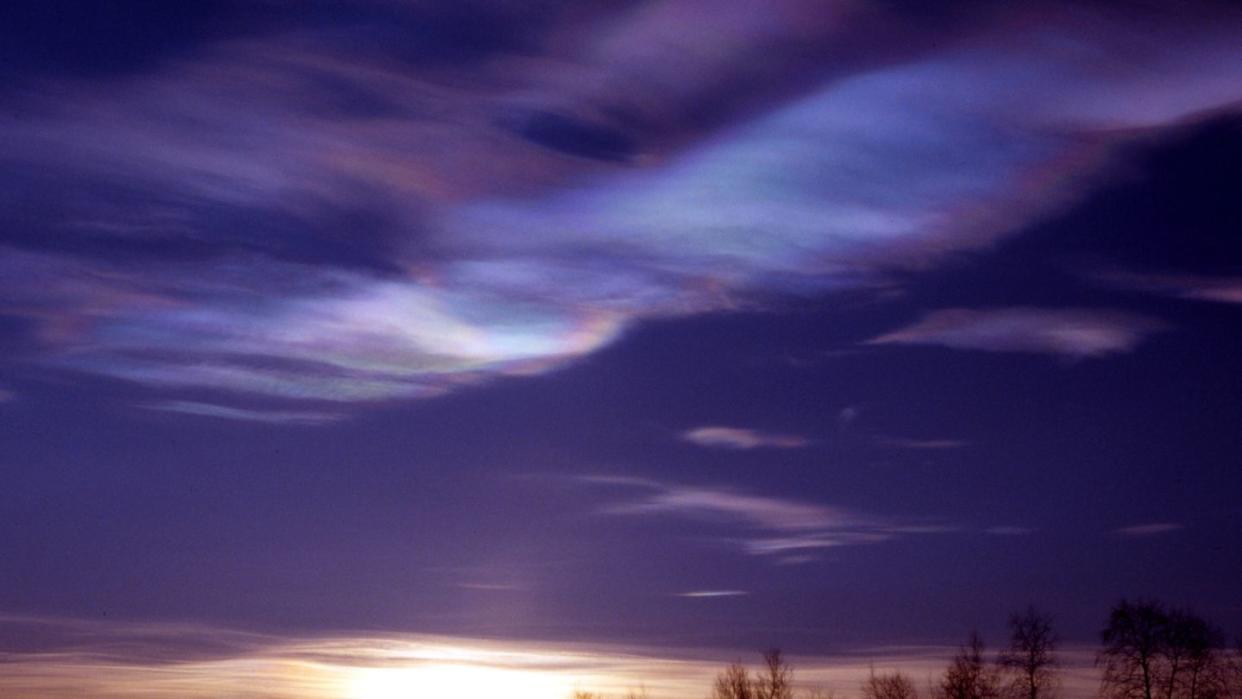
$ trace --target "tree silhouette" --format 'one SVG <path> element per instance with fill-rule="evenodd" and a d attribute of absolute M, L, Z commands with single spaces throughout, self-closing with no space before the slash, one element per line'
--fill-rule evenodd
<path fill-rule="evenodd" d="M 877 675 L 872 668 L 868 678 L 861 688 L 864 699 L 917 699 L 917 691 L 914 684 L 909 678 L 899 671 Z"/>
<path fill-rule="evenodd" d="M 747 669 L 738 662 L 734 662 L 717 675 L 713 688 L 712 699 L 757 699 L 754 684 Z"/>
<path fill-rule="evenodd" d="M 984 645 L 977 631 L 972 631 L 967 643 L 952 660 L 936 691 L 940 699 L 996 699 L 999 695 L 999 679 L 996 673 L 986 662 L 983 657 Z"/>
<path fill-rule="evenodd" d="M 1055 673 L 1056 659 L 1055 653 L 1058 643 L 1058 639 L 1053 629 L 1051 617 L 1038 611 L 1034 606 L 1029 606 L 1025 611 L 1011 615 L 1009 622 L 1011 634 L 1009 646 L 1000 654 L 999 663 L 1012 677 L 1008 690 L 1015 696 L 1025 699 L 1044 699 L 1053 695 L 1057 685 Z"/>
<path fill-rule="evenodd" d="M 1110 613 L 1108 624 L 1100 634 L 1104 647 L 1097 657 L 1097 665 L 1102 668 L 1101 693 L 1112 699 L 1212 699 L 1228 692 L 1228 669 L 1220 653 L 1224 635 L 1208 622 L 1189 611 L 1167 608 L 1156 600 L 1142 600 L 1132 603 L 1124 599 Z"/>
<path fill-rule="evenodd" d="M 1102 668 L 1101 694 L 1111 699 L 1153 699 L 1153 695 L 1158 696 L 1162 670 L 1161 665 L 1165 647 L 1169 617 L 1162 604 L 1156 601 L 1140 600 L 1135 604 L 1123 599 L 1110 613 L 1107 625 L 1101 632 L 1101 640 L 1104 646 L 1097 656 L 1096 664 Z"/>
<path fill-rule="evenodd" d="M 783 660 L 782 652 L 778 649 L 771 649 L 763 654 L 764 666 L 761 672 L 754 681 L 754 687 L 756 699 L 793 699 L 793 671 L 789 664 Z"/>

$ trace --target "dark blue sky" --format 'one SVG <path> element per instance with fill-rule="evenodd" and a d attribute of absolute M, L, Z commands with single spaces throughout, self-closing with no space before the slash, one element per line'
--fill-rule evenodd
<path fill-rule="evenodd" d="M 365 629 L 518 639 L 821 652 L 867 644 L 954 642 L 973 626 L 998 635 L 1007 613 L 1032 601 L 1053 613 L 1065 638 L 1090 642 L 1116 599 L 1146 595 L 1192 606 L 1233 633 L 1242 632 L 1242 469 L 1242 152 L 1240 14 L 1228 5 L 1110 7 L 1065 3 L 1002 12 L 983 2 L 934 12 L 906 3 L 790 3 L 386 3 L 9 3 L 1 12 L 0 161 L 0 611 L 31 616 L 194 622 L 283 633 Z"/>

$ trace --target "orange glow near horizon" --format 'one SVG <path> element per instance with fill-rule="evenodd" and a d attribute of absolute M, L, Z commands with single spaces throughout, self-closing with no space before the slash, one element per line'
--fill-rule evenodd
<path fill-rule="evenodd" d="M 570 699 L 576 691 L 587 691 L 612 699 L 642 688 L 649 699 L 698 699 L 708 693 L 716 672 L 735 659 L 756 666 L 760 654 L 729 652 L 654 655 L 652 651 L 609 645 L 528 643 L 398 634 L 291 638 L 185 625 L 133 624 L 0 617 L 0 625 L 37 628 L 40 634 L 61 637 L 65 640 L 37 650 L 0 649 L 0 695 L 8 699 L 65 699 L 82 697 L 164 699 L 458 699 L 502 697 L 513 699 Z M 854 697 L 872 665 L 877 671 L 901 670 L 921 686 L 934 682 L 956 648 L 944 646 L 879 648 L 832 657 L 790 656 L 798 685 Z M 1065 697 L 1092 696 L 1096 686 L 1090 651 L 1066 649 L 1061 673 Z"/>

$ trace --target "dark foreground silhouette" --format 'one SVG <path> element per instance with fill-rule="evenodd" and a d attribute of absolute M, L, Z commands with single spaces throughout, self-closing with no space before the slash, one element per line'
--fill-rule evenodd
<path fill-rule="evenodd" d="M 1100 634 L 1101 644 L 1094 663 L 1100 672 L 1099 696 L 1103 699 L 1242 699 L 1242 638 L 1230 650 L 1223 631 L 1189 610 L 1167 607 L 1156 600 L 1121 601 L 1112 609 Z M 938 681 L 922 692 L 927 699 L 1053 699 L 1060 689 L 1057 652 L 1059 641 L 1051 617 L 1032 606 L 1009 617 L 1009 642 L 989 661 L 982 638 L 974 630 L 949 663 Z M 710 690 L 710 699 L 846 699 L 842 694 L 820 688 L 795 686 L 793 669 L 778 648 L 763 653 L 761 666 L 754 672 L 738 661 L 721 670 Z M 874 667 L 858 690 L 862 699 L 919 699 L 920 692 L 912 678 L 899 671 L 877 672 Z M 605 695 L 578 691 L 573 699 L 607 699 Z M 623 699 L 647 699 L 642 688 L 630 691 Z"/>

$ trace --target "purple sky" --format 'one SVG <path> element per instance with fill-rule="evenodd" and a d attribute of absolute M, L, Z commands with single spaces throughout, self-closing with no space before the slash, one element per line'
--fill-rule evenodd
<path fill-rule="evenodd" d="M 16 2 L 0 9 L 0 616 L 0 649 L 21 653 L 66 643 L 63 633 L 29 633 L 29 624 L 195 625 L 284 638 L 374 632 L 705 651 L 781 647 L 808 656 L 883 644 L 954 644 L 975 626 L 996 642 L 1009 612 L 1032 602 L 1054 614 L 1065 640 L 1090 644 L 1117 599 L 1147 595 L 1189 606 L 1240 635 L 1242 392 L 1242 10 L 1228 3 L 1027 3 L 774 0 L 767 2 L 423 2 Z"/>

